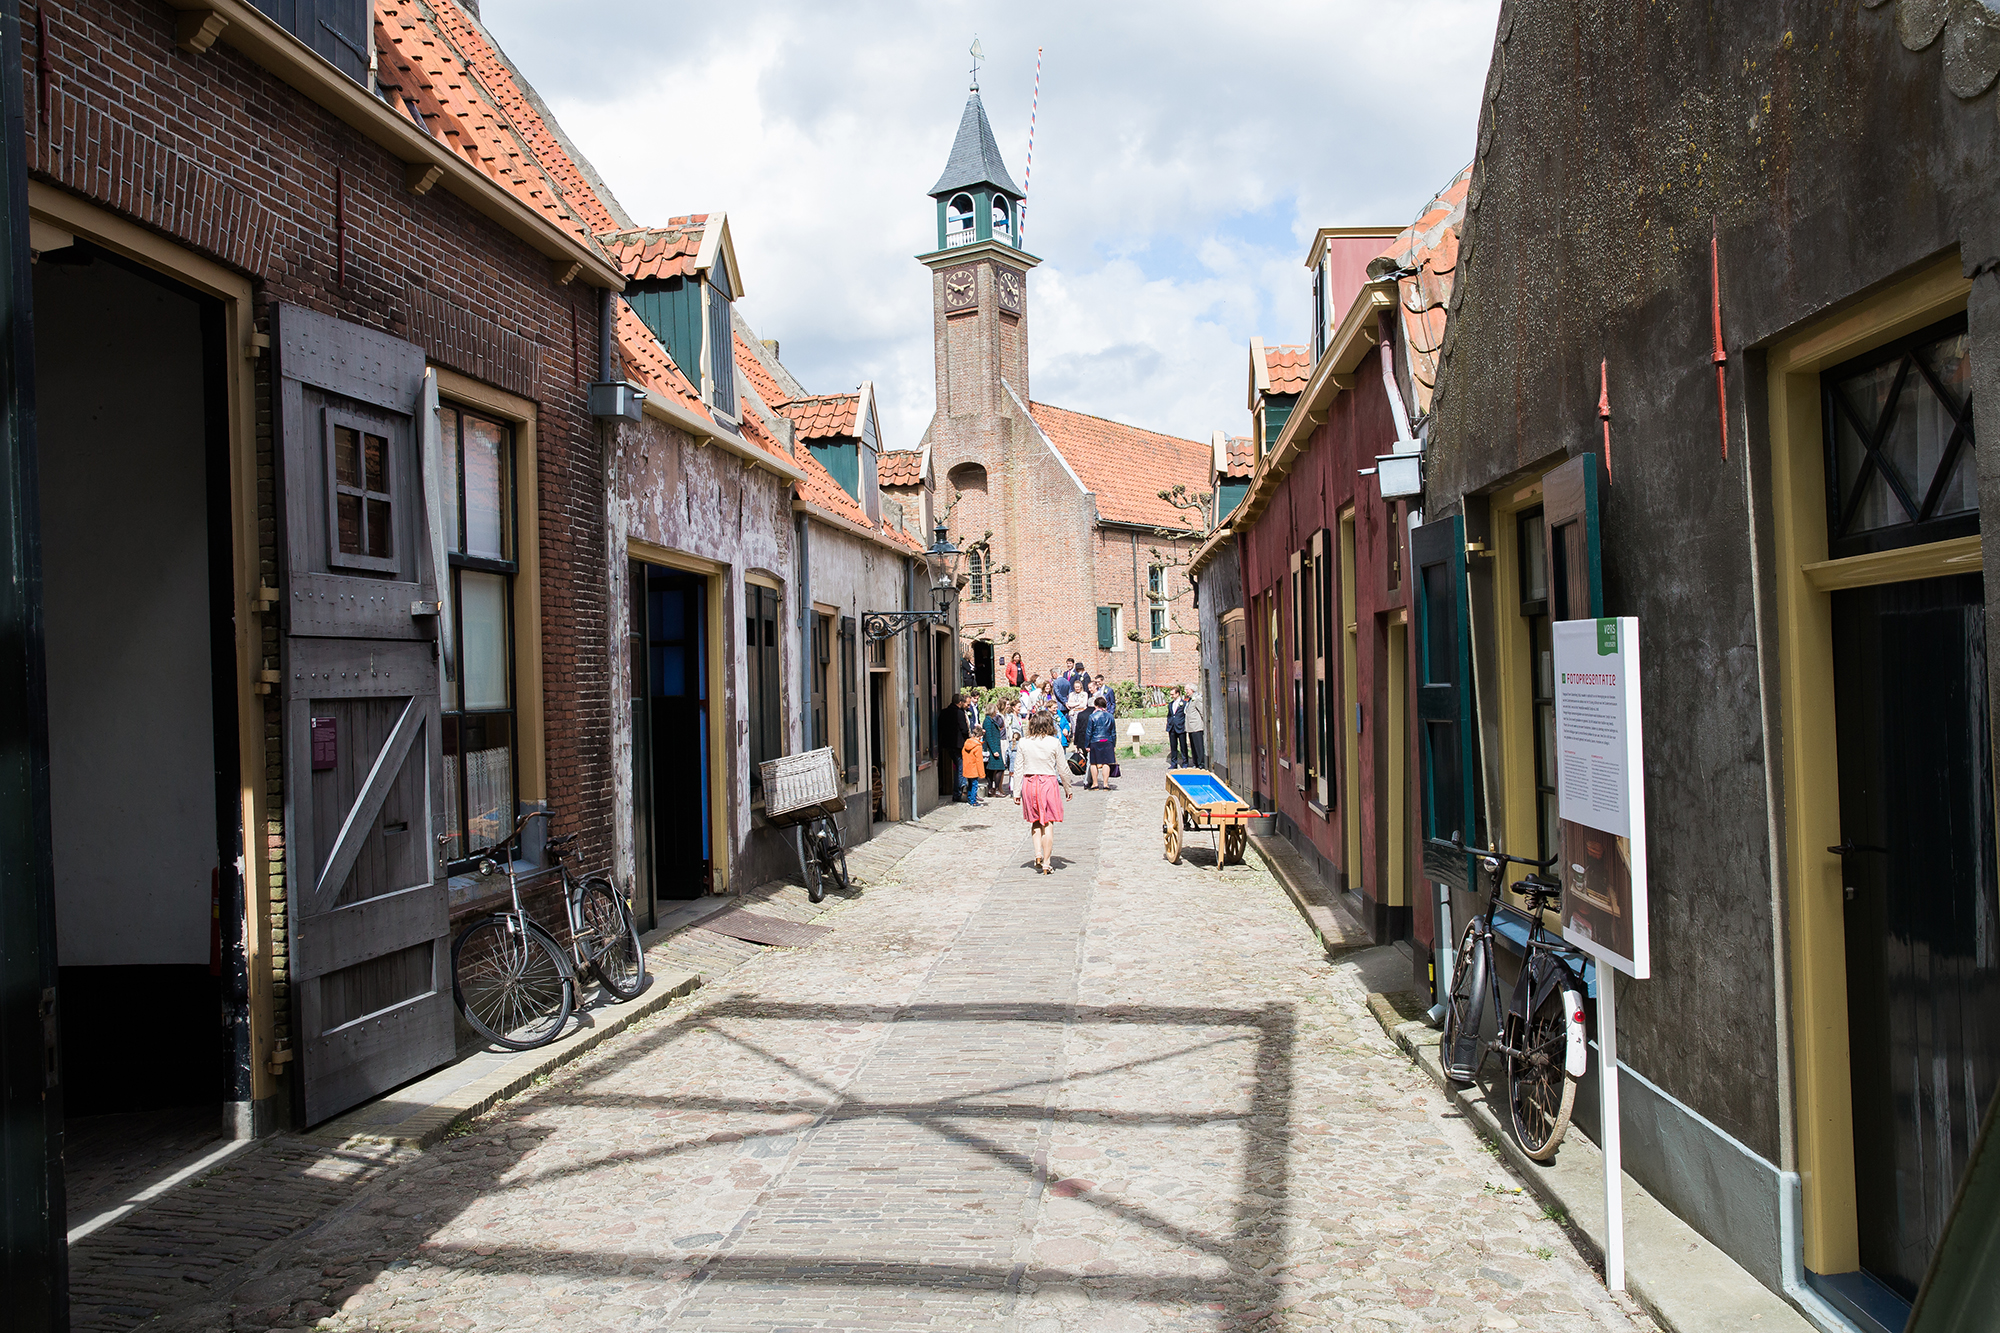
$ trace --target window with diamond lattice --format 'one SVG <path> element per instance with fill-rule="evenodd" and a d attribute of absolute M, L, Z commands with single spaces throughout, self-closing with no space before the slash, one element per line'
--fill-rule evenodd
<path fill-rule="evenodd" d="M 1826 433 L 1829 555 L 1836 558 L 1970 535 L 1978 532 L 1978 504 L 1967 323 L 1963 314 L 1821 373 L 1823 423 Z"/>

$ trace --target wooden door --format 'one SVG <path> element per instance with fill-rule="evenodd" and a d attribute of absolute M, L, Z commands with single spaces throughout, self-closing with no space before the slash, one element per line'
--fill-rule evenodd
<path fill-rule="evenodd" d="M 1906 1300 L 1913 1300 L 1942 1232 L 1984 1114 L 2000 1084 L 2000 891 L 1997 887 L 1983 577 L 1968 574 L 1838 591 L 1832 596 L 1836 705 L 1857 1217 L 1862 1267 Z"/>
<path fill-rule="evenodd" d="M 454 1045 L 442 836 L 445 828 L 436 583 L 419 426 L 427 386 L 421 349 L 381 333 L 288 305 L 274 309 L 279 480 L 283 511 L 285 874 L 289 902 L 290 972 L 306 1123 L 315 1123 L 451 1059 Z"/>

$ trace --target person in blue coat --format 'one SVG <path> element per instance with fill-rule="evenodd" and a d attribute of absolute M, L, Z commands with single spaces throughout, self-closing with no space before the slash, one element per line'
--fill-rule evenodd
<path fill-rule="evenodd" d="M 1089 771 L 1086 789 L 1110 790 L 1110 769 L 1116 758 L 1117 722 L 1106 696 L 1100 695 L 1093 700 L 1093 708 L 1084 716 L 1083 725 L 1089 752 Z"/>

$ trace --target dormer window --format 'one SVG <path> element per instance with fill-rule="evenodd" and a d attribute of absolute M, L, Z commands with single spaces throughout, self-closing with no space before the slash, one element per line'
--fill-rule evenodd
<path fill-rule="evenodd" d="M 734 349 L 731 316 L 733 294 L 725 266 L 719 261 L 710 272 L 707 285 L 708 323 L 707 334 L 711 407 L 732 418 L 737 414 Z"/>
<path fill-rule="evenodd" d="M 969 195 L 960 194 L 952 197 L 947 208 L 946 235 L 946 248 L 971 244 L 975 239 L 974 214 L 973 201 Z"/>
<path fill-rule="evenodd" d="M 993 198 L 991 213 L 991 231 L 994 239 L 1003 242 L 1012 240 L 1010 202 L 1005 196 L 996 194 Z"/>

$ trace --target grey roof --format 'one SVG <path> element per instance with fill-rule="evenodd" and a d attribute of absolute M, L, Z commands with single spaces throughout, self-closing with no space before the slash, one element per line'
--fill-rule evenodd
<path fill-rule="evenodd" d="M 1009 174 L 988 122 L 978 93 L 975 89 L 969 96 L 949 159 L 943 173 L 929 194 L 935 196 L 979 184 L 991 184 L 1018 200 L 1025 195 Z"/>

